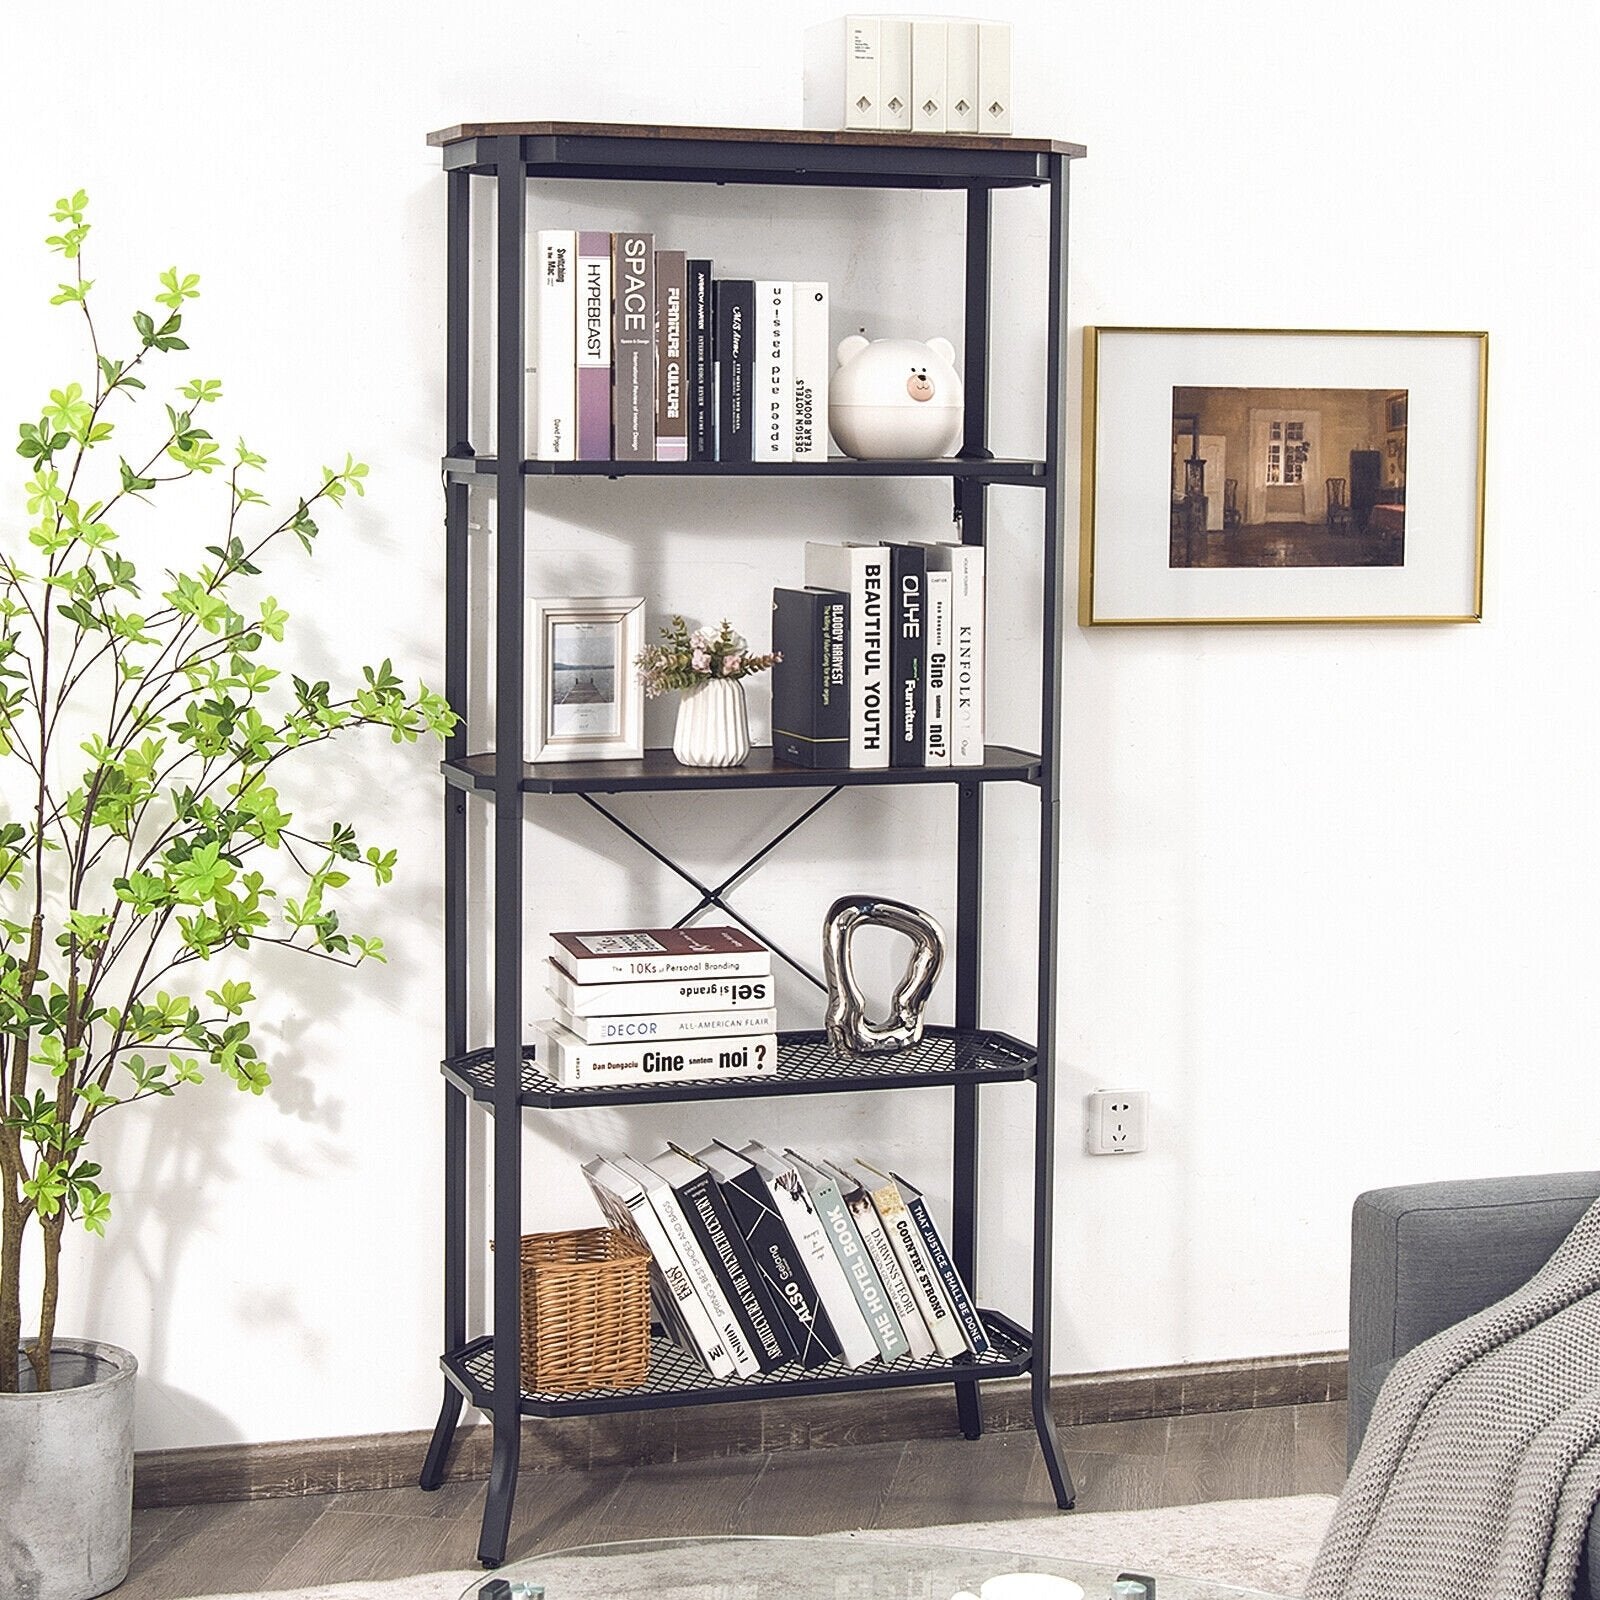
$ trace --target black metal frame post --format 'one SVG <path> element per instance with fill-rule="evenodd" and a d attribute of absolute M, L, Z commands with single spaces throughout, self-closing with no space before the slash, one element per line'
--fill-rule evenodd
<path fill-rule="evenodd" d="M 469 351 L 471 175 L 464 171 L 447 174 L 447 235 L 446 434 L 451 456 L 469 450 Z M 468 546 L 469 482 L 445 480 L 446 583 L 445 628 L 445 697 L 459 720 L 444 744 L 447 761 L 467 754 L 469 550 Z M 467 899 L 468 877 L 466 796 L 444 787 L 444 1033 L 447 1058 L 467 1048 Z M 466 1340 L 466 1274 L 467 1096 L 446 1078 L 444 1118 L 444 1350 L 459 1348 Z M 419 1479 L 423 1489 L 438 1489 L 464 1401 L 461 1392 L 446 1379 L 441 1407 Z"/>
<path fill-rule="evenodd" d="M 1049 294 L 1047 317 L 1046 474 L 1041 629 L 1044 662 L 1040 715 L 1040 888 L 1036 1102 L 1033 1309 L 1034 1352 L 1030 1386 L 1032 1415 L 1058 1506 L 1069 1510 L 1075 1499 L 1071 1477 L 1062 1460 L 1050 1405 L 1054 1206 L 1054 1064 L 1057 1016 L 1059 895 L 1056 891 L 1060 850 L 1060 709 L 1063 681 L 1061 626 L 1066 612 L 1064 591 L 1062 465 L 1065 442 L 1062 351 L 1067 323 L 1067 161 L 1058 154 L 1050 157 Z"/>
<path fill-rule="evenodd" d="M 965 284 L 963 459 L 992 459 L 988 430 L 991 257 L 991 191 L 975 184 L 967 189 L 965 200 Z M 976 1029 L 980 1024 L 983 845 L 983 804 L 980 784 L 964 783 L 958 790 L 955 1026 Z M 952 1258 L 959 1277 L 977 1294 L 977 1193 L 980 1137 L 977 1087 L 964 1083 L 953 1090 L 952 1209 Z M 957 479 L 954 496 L 962 543 L 983 546 L 986 538 L 987 483 L 980 478 Z M 978 1383 L 966 1382 L 955 1385 L 958 1421 L 964 1436 L 976 1440 L 984 1430 Z"/>
<path fill-rule="evenodd" d="M 520 785 L 524 735 L 524 482 L 521 467 L 526 437 L 524 382 L 524 285 L 527 184 L 518 140 L 504 139 L 495 153 L 496 233 L 496 395 L 497 503 L 495 553 L 495 711 L 493 1028 L 496 1075 L 493 1133 L 493 1446 L 490 1476 L 478 1554 L 484 1565 L 496 1565 L 503 1558 L 518 1476 L 521 1415 L 520 1259 L 522 1144 L 521 1112 L 523 800 Z"/>

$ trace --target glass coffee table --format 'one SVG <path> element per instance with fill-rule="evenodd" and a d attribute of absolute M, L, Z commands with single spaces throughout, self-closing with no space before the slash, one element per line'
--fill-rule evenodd
<path fill-rule="evenodd" d="M 660 1539 L 597 1544 L 537 1554 L 480 1576 L 463 1593 L 460 1600 L 673 1600 L 909 1600 L 950 1600 L 964 1590 L 976 1595 L 983 1580 L 1005 1573 L 1040 1573 L 1068 1579 L 1080 1587 L 1085 1600 L 1110 1600 L 1122 1567 L 1003 1550 L 917 1544 L 868 1534 L 808 1537 L 748 1536 Z M 1197 1579 L 1155 1574 L 1156 1600 L 1248 1600 L 1265 1592 Z"/>

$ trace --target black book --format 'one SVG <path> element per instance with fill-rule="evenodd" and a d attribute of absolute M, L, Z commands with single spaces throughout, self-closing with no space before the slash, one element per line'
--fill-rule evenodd
<path fill-rule="evenodd" d="M 755 298 L 754 279 L 718 279 L 714 286 L 715 323 L 714 342 L 717 398 L 717 460 L 746 463 L 752 459 L 753 419 L 752 410 Z"/>
<path fill-rule="evenodd" d="M 926 605 L 926 553 L 916 545 L 884 541 L 890 553 L 889 592 L 889 679 L 888 712 L 890 767 L 919 767 L 924 765 Z"/>
<path fill-rule="evenodd" d="M 773 590 L 772 649 L 783 657 L 772 670 L 772 745 L 774 758 L 804 767 L 831 770 L 850 767 L 850 693 L 848 677 L 848 626 L 849 596 L 842 591 L 818 588 L 778 588 Z"/>
<path fill-rule="evenodd" d="M 712 289 L 712 263 L 709 259 L 693 258 L 687 261 L 687 314 L 689 333 L 688 387 L 688 460 L 707 461 L 715 459 L 716 418 L 713 362 L 714 356 L 714 323 Z"/>
<path fill-rule="evenodd" d="M 675 1148 L 652 1158 L 647 1165 L 670 1184 L 712 1270 L 716 1273 L 735 1316 L 746 1333 L 763 1372 L 771 1372 L 793 1358 L 777 1324 L 760 1279 L 752 1272 L 742 1237 L 732 1219 L 715 1178 L 703 1164 Z"/>
<path fill-rule="evenodd" d="M 820 1294 L 782 1217 L 778 1214 L 759 1174 L 748 1158 L 715 1142 L 695 1154 L 714 1176 L 734 1222 L 746 1243 L 754 1272 L 765 1285 L 782 1331 L 802 1367 L 821 1367 L 842 1357 L 842 1343 L 821 1301 Z"/>

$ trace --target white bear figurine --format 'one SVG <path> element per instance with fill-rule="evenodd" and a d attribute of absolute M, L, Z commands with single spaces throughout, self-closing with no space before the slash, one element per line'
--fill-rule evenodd
<path fill-rule="evenodd" d="M 834 439 L 845 454 L 857 459 L 918 460 L 948 456 L 955 451 L 962 433 L 963 391 L 952 344 L 940 336 L 925 342 L 894 338 L 871 340 L 859 334 L 846 337 L 837 348 L 838 367 L 831 377 L 828 420 Z"/>

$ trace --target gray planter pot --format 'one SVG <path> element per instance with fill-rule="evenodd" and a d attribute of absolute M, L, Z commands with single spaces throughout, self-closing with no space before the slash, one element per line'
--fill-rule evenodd
<path fill-rule="evenodd" d="M 129 1564 L 132 1498 L 134 1382 L 138 1362 L 129 1352 L 108 1344 L 59 1338 L 52 1347 L 53 1391 L 0 1394 L 0 1594 L 11 1600 L 90 1600 L 121 1583 Z M 24 1359 L 24 1382 L 32 1372 Z"/>

